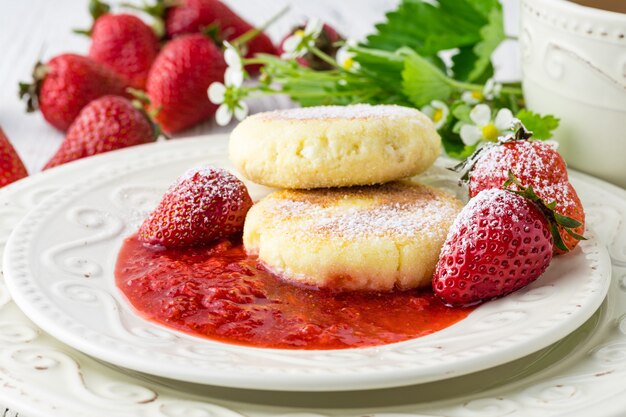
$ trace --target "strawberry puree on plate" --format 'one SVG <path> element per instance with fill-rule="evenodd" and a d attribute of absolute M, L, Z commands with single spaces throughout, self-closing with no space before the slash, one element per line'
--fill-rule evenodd
<path fill-rule="evenodd" d="M 374 346 L 402 341 L 427 335 L 447 327 L 465 318 L 473 308 L 448 308 L 428 290 L 384 293 L 335 292 L 291 285 L 259 266 L 255 258 L 247 257 L 240 240 L 223 240 L 211 246 L 180 249 L 155 249 L 144 245 L 133 236 L 125 241 L 118 258 L 115 272 L 117 285 L 140 315 L 159 324 L 194 335 L 224 342 L 256 347 L 298 349 L 337 349 Z"/>

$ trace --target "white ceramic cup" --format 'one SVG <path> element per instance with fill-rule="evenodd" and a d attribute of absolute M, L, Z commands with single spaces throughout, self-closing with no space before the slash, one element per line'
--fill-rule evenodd
<path fill-rule="evenodd" d="M 554 138 L 560 143 L 559 150 L 571 167 L 604 179 L 626 188 L 626 14 L 617 13 L 579 5 L 566 0 L 522 0 L 520 40 L 522 53 L 523 87 L 528 108 L 543 114 L 553 114 L 561 119 L 561 124 Z"/>

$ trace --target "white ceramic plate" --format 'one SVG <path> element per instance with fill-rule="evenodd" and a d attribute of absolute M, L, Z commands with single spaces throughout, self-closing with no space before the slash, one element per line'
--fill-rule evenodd
<path fill-rule="evenodd" d="M 326 393 L 293 393 L 241 390 L 190 384 L 155 378 L 108 366 L 78 352 L 52 338 L 27 318 L 12 301 L 0 276 L 0 403 L 20 412 L 21 417 L 263 417 L 354 417 L 366 415 L 381 417 L 478 417 L 549 417 L 618 417 L 626 414 L 626 227 L 626 191 L 573 171 L 573 181 L 586 208 L 588 225 L 611 254 L 613 278 L 608 296 L 598 312 L 579 329 L 550 347 L 516 361 L 467 376 L 401 388 L 369 391 Z M 0 254 L 15 224 L 43 199 L 70 182 L 91 173 L 95 168 L 112 167 L 126 161 L 152 157 L 159 152 L 173 152 L 192 145 L 192 140 L 134 148 L 78 161 L 32 177 L 0 190 Z"/>
<path fill-rule="evenodd" d="M 119 366 L 173 379 L 231 387 L 299 391 L 332 391 L 392 387 L 448 378 L 492 367 L 540 350 L 564 337 L 586 321 L 600 305 L 608 289 L 610 270 L 608 256 L 593 236 L 572 253 L 556 259 L 541 278 L 521 291 L 478 308 L 462 321 L 433 335 L 404 342 L 377 347 L 328 351 L 304 351 L 251 348 L 216 342 L 183 334 L 140 318 L 126 302 L 114 283 L 113 272 L 118 250 L 124 237 L 134 232 L 146 213 L 154 206 L 170 183 L 188 168 L 205 163 L 231 168 L 226 160 L 226 136 L 215 136 L 175 146 L 147 147 L 151 154 L 128 159 L 124 164 L 99 170 L 47 198 L 26 216 L 14 230 L 5 252 L 5 278 L 14 299 L 27 316 L 56 338 L 85 353 Z M 456 189 L 456 179 L 444 169 L 436 167 L 424 176 L 425 181 Z M 249 185 L 253 198 L 258 198 L 267 192 L 265 188 Z"/>

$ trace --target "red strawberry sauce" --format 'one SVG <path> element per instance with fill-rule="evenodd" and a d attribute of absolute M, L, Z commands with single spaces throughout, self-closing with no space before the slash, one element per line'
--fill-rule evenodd
<path fill-rule="evenodd" d="M 373 346 L 402 341 L 430 334 L 447 327 L 465 318 L 473 308 L 449 308 L 437 299 L 430 290 L 383 293 L 339 293 L 289 284 L 261 267 L 254 258 L 247 256 L 240 241 L 224 240 L 212 246 L 181 249 L 156 249 L 145 246 L 133 236 L 125 241 L 118 257 L 115 274 L 117 285 L 140 315 L 159 324 L 194 335 L 224 342 L 257 347 L 296 349 L 336 349 Z"/>

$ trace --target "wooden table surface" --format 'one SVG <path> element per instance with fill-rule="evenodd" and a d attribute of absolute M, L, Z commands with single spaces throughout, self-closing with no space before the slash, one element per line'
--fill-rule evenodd
<path fill-rule="evenodd" d="M 24 161 L 31 175 L 39 170 L 57 149 L 64 135 L 46 123 L 40 113 L 26 114 L 24 103 L 20 102 L 17 93 L 18 81 L 28 81 L 34 64 L 38 60 L 45 61 L 63 52 L 86 53 L 90 39 L 72 33 L 71 28 L 87 28 L 91 21 L 87 8 L 88 0 L 1 0 L 0 27 L 0 124 Z M 294 25 L 302 22 L 309 16 L 316 16 L 332 25 L 347 37 L 360 39 L 370 32 L 374 23 L 383 20 L 385 11 L 393 8 L 400 0 L 224 0 L 235 10 L 252 23 L 261 24 L 286 5 L 290 5 L 289 13 L 267 30 L 274 41 L 281 39 Z M 507 41 L 495 54 L 497 77 L 503 80 L 519 79 L 517 44 Z M 506 26 L 508 34 L 516 35 L 518 26 L 518 0 L 501 0 L 505 6 Z M 211 120 L 175 136 L 182 137 L 231 130 L 233 125 L 220 128 Z M 284 98 L 267 98 L 250 104 L 252 112 L 288 105 Z M 17 414 L 10 410 L 5 410 L 0 404 L 0 417 L 13 417 Z M 108 2 L 116 4 L 118 0 Z"/>

